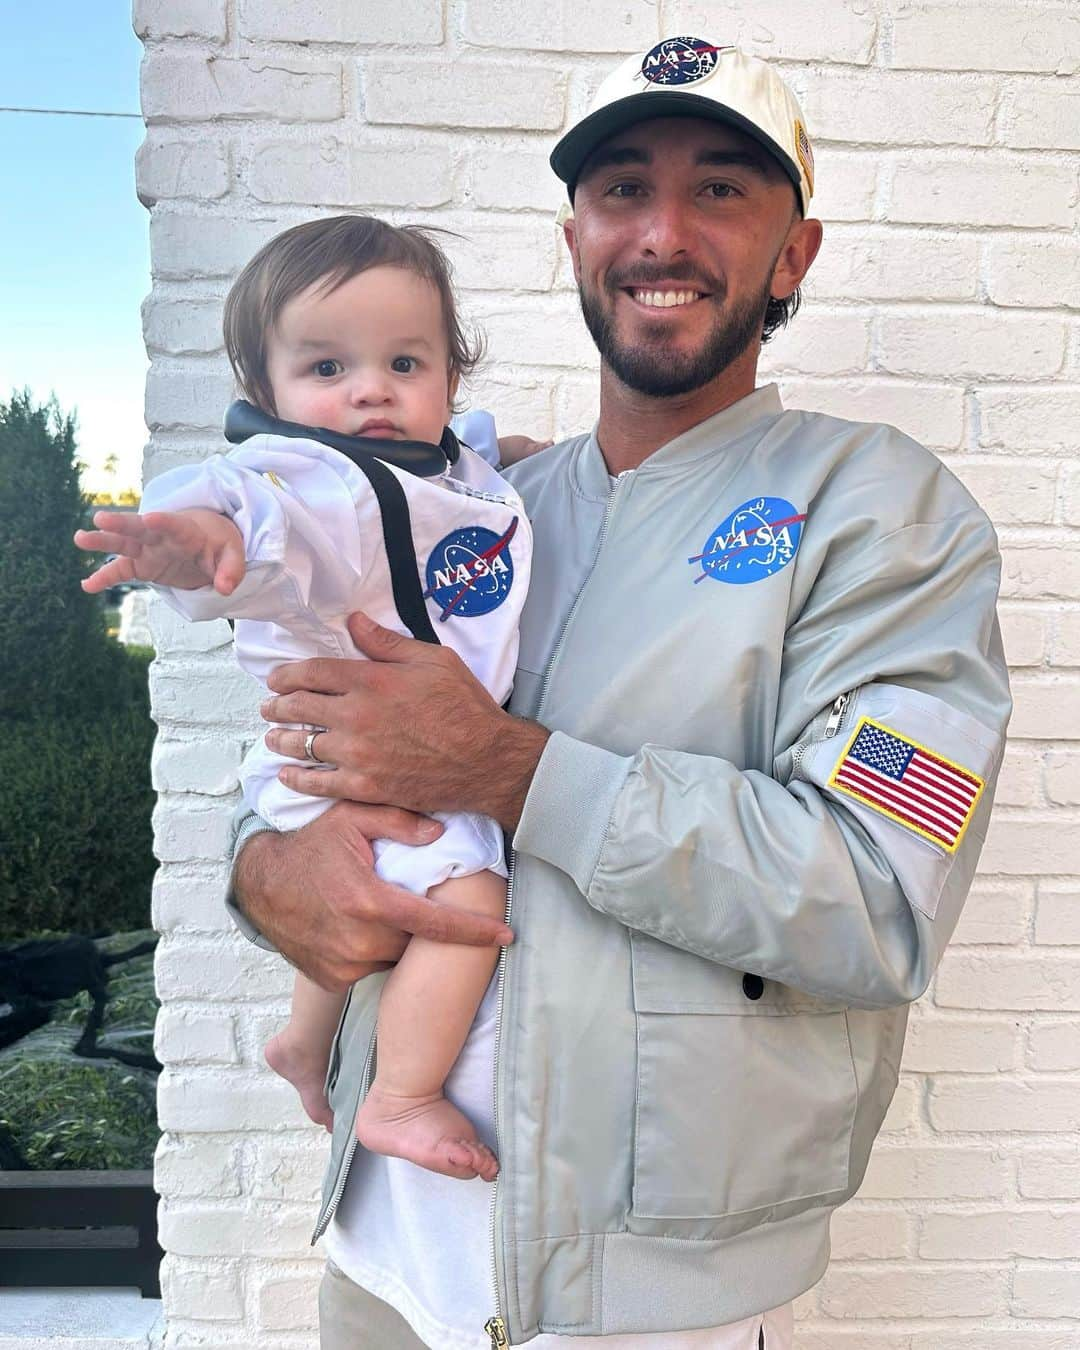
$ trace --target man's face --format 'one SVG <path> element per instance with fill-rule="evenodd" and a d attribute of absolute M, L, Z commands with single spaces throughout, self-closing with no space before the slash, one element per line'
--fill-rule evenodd
<path fill-rule="evenodd" d="M 626 386 L 653 397 L 671 397 L 701 388 L 759 341 L 767 300 L 790 294 L 802 277 L 787 256 L 789 235 L 805 225 L 797 210 L 794 188 L 777 163 L 750 138 L 732 129 L 698 119 L 666 118 L 640 123 L 602 144 L 586 163 L 575 192 L 574 219 L 565 226 L 586 323 L 605 363 Z"/>

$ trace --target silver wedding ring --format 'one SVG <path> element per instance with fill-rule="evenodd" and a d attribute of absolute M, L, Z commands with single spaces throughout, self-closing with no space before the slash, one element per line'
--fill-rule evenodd
<path fill-rule="evenodd" d="M 324 763 L 315 752 L 314 747 L 314 743 L 317 736 L 324 733 L 327 729 L 323 727 L 316 727 L 309 732 L 305 740 L 304 747 L 304 757 L 306 760 L 316 764 L 323 765 Z"/>

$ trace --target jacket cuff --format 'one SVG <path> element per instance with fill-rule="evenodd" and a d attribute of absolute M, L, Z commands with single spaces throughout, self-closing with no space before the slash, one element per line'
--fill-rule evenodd
<path fill-rule="evenodd" d="M 241 909 L 236 896 L 234 882 L 235 863 L 244 845 L 258 833 L 273 832 L 275 828 L 242 804 L 233 815 L 233 831 L 232 848 L 233 870 L 230 874 L 225 900 L 225 907 L 234 924 L 249 941 L 265 950 L 277 951 L 273 945 L 248 918 Z"/>
<path fill-rule="evenodd" d="M 583 894 L 588 894 L 617 799 L 634 760 L 619 755 L 556 731 L 550 735 L 535 772 L 513 840 L 514 848 L 558 867 L 573 879 Z"/>

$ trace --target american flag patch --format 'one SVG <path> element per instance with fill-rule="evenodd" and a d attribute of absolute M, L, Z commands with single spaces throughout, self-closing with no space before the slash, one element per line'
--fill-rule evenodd
<path fill-rule="evenodd" d="M 984 787 L 984 780 L 970 771 L 869 718 L 863 716 L 827 785 L 865 804 L 949 852 L 956 850 Z"/>
<path fill-rule="evenodd" d="M 796 119 L 794 125 L 796 152 L 806 176 L 810 194 L 814 189 L 815 166 L 813 153 L 808 135 L 805 127 L 801 121 Z"/>

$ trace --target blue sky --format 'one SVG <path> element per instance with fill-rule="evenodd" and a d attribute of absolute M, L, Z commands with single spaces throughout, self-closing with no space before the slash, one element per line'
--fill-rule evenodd
<path fill-rule="evenodd" d="M 0 113 L 0 158 L 6 183 L 0 219 L 0 397 L 27 385 L 42 399 L 54 391 L 65 409 L 78 411 L 80 455 L 88 467 L 83 480 L 88 488 L 137 486 L 146 434 L 142 419 L 146 363 L 138 308 L 149 287 L 148 215 L 135 196 L 133 158 L 145 132 L 141 120 Z M 46 13 L 24 0 L 0 0 L 0 105 L 139 113 L 138 76 L 141 45 L 132 32 L 130 0 L 51 0 Z M 120 467 L 112 484 L 101 468 L 108 453 L 116 453 Z"/>

